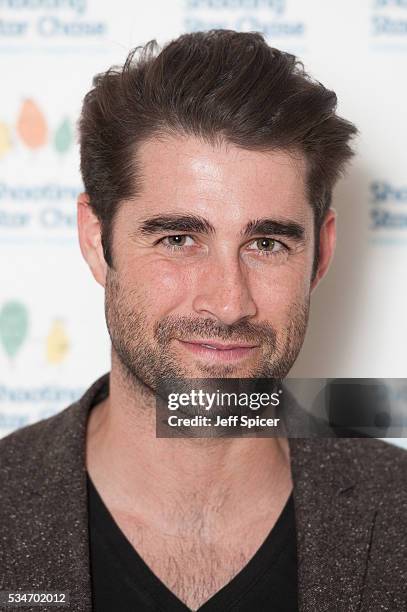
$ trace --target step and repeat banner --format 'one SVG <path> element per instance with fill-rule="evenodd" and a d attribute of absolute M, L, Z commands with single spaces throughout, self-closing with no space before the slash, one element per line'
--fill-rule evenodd
<path fill-rule="evenodd" d="M 76 197 L 82 189 L 76 126 L 83 98 L 95 74 L 124 61 L 129 50 L 154 38 L 162 44 L 184 32 L 217 28 L 264 32 L 269 44 L 297 55 L 311 74 L 338 95 L 338 112 L 358 126 L 357 156 L 334 191 L 334 206 L 338 214 L 339 233 L 335 259 L 328 276 L 313 295 L 310 325 L 304 346 L 291 375 L 298 378 L 376 378 L 388 381 L 395 410 L 400 412 L 407 400 L 407 277 L 407 0 L 151 0 L 147 2 L 127 0 L 0 0 L 0 64 L 2 77 L 0 119 L 0 436 L 57 412 L 77 399 L 96 378 L 110 369 L 110 346 L 104 318 L 104 290 L 95 282 L 80 253 L 76 225 Z"/>

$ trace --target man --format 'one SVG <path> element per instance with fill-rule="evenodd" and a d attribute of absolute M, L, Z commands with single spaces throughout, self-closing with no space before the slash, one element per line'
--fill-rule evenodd
<path fill-rule="evenodd" d="M 337 96 L 309 77 L 294 56 L 269 47 L 260 34 L 217 30 L 180 36 L 158 53 L 154 42 L 130 54 L 124 66 L 97 76 L 84 102 L 80 123 L 81 169 L 86 191 L 77 199 L 80 248 L 96 281 L 105 288 L 106 320 L 112 343 L 112 370 L 93 384 L 80 401 L 55 416 L 12 434 L 0 442 L 2 501 L 1 509 L 0 588 L 7 591 L 69 592 L 70 610 L 257 610 L 346 611 L 405 610 L 407 605 L 406 482 L 407 453 L 379 440 L 326 437 L 253 437 L 173 438 L 156 436 L 155 399 L 161 381 L 182 378 L 286 378 L 301 348 L 307 326 L 310 295 L 328 270 L 335 244 L 335 211 L 330 207 L 333 187 L 353 153 L 349 143 L 357 129 L 335 113 Z"/>

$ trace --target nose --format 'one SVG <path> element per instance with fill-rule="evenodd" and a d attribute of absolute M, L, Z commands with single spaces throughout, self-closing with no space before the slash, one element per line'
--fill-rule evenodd
<path fill-rule="evenodd" d="M 256 316 L 257 308 L 252 296 L 248 282 L 247 273 L 237 256 L 223 254 L 212 258 L 206 269 L 202 271 L 198 285 L 198 290 L 193 301 L 194 311 L 200 314 L 209 315 L 225 325 L 231 325 L 242 319 Z"/>

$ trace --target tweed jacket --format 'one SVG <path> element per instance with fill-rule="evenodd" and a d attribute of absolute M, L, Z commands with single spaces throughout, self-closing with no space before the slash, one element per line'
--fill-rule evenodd
<path fill-rule="evenodd" d="M 298 555 L 298 595 L 300 612 L 395 612 L 407 610 L 407 451 L 375 438 L 340 438 L 324 435 L 306 438 L 289 437 Z M 88 612 L 92 611 L 85 454 L 86 426 L 90 408 L 108 394 L 109 372 L 96 381 L 79 400 L 54 416 L 11 433 L 0 441 L 0 591 L 69 591 L 71 612 Z M 27 605 L 22 610 L 51 611 L 56 608 L 42 604 L 41 608 Z"/>

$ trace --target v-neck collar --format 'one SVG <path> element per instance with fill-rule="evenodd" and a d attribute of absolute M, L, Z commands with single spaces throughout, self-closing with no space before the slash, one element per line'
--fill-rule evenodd
<path fill-rule="evenodd" d="M 88 474 L 87 478 L 89 507 L 89 515 L 93 521 L 90 527 L 108 548 L 120 565 L 125 575 L 131 574 L 138 577 L 139 585 L 143 587 L 163 611 L 170 610 L 180 612 L 191 612 L 189 608 L 174 594 L 150 568 L 119 527 L 103 500 Z M 198 608 L 197 612 L 217 612 L 221 610 L 231 609 L 234 604 L 241 599 L 256 582 L 261 580 L 265 571 L 276 563 L 289 537 L 293 537 L 293 526 L 295 528 L 293 496 L 291 492 L 277 520 L 259 547 L 240 571 L 226 584 L 222 587 Z"/>

